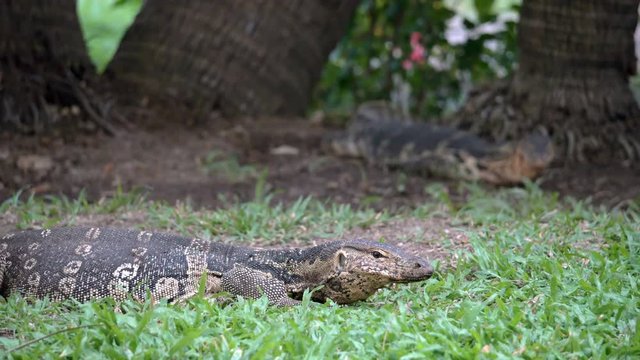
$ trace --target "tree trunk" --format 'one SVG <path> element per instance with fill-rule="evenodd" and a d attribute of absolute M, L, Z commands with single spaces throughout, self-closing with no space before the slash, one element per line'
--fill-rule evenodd
<path fill-rule="evenodd" d="M 567 160 L 578 160 L 590 162 L 606 162 L 617 160 L 637 162 L 640 158 L 640 111 L 629 87 L 628 78 L 636 72 L 633 34 L 638 20 L 638 0 L 524 0 L 521 10 L 518 39 L 519 51 L 519 65 L 513 77 L 472 95 L 463 109 L 454 116 L 454 122 L 477 133 L 500 140 L 520 137 L 539 125 L 545 127 L 553 137 L 558 155 Z"/>
<path fill-rule="evenodd" d="M 201 115 L 218 110 L 226 115 L 249 114 L 301 114 L 305 111 L 326 59 L 346 30 L 359 0 L 192 0 L 179 2 L 156 0 L 147 0 L 141 12 L 125 36 L 106 74 L 96 80 L 116 87 L 119 99 L 134 99 L 139 95 L 165 102 L 171 106 L 185 107 Z M 11 105 L 5 112 L 0 106 L 0 126 L 13 123 L 26 128 L 42 122 L 39 115 L 46 111 L 31 111 L 48 107 L 49 99 L 45 94 L 55 78 L 64 86 L 78 90 L 89 74 L 77 69 L 89 69 L 89 64 L 75 12 L 75 1 L 5 0 L 0 3 L 0 66 L 0 102 Z M 29 87 L 25 89 L 24 80 L 31 78 Z M 7 79 L 8 74 L 22 74 L 17 77 Z M 16 111 L 15 103 L 21 104 Z"/>
<path fill-rule="evenodd" d="M 354 0 L 341 1 L 311 0 L 259 0 L 247 1 L 225 0 L 192 0 L 177 6 L 175 2 L 155 0 L 147 3 L 124 39 L 114 61 L 110 67 L 122 82 L 144 92 L 187 100 L 190 104 L 204 110 L 219 109 L 225 114 L 302 114 L 308 106 L 313 88 L 319 77 L 328 55 L 345 32 L 358 2 Z"/>
<path fill-rule="evenodd" d="M 84 44 L 81 31 L 75 15 L 75 1 L 66 1 L 54 2 L 46 0 L 5 0 L 0 3 L 0 130 L 8 127 L 24 131 L 40 130 L 59 119 L 59 115 L 52 110 L 50 104 L 70 105 L 76 101 L 69 79 L 80 80 L 84 75 L 84 69 L 89 69 L 90 63 Z"/>

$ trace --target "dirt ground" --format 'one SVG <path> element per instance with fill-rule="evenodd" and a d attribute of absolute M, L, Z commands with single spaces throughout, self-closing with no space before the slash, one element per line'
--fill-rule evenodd
<path fill-rule="evenodd" d="M 232 120 L 216 119 L 205 124 L 189 125 L 187 121 L 173 121 L 161 123 L 151 111 L 133 113 L 135 121 L 117 125 L 117 136 L 110 136 L 90 128 L 65 132 L 59 129 L 37 137 L 0 132 L 0 202 L 21 189 L 27 194 L 63 194 L 74 197 L 84 188 L 91 200 L 110 195 L 119 186 L 126 190 L 138 189 L 146 193 L 149 199 L 161 199 L 170 202 L 189 201 L 197 207 L 213 208 L 222 205 L 223 199 L 250 200 L 255 196 L 256 184 L 263 184 L 276 201 L 291 201 L 307 195 L 343 203 L 365 204 L 380 208 L 392 209 L 399 206 L 414 206 L 428 199 L 425 187 L 435 182 L 456 185 L 449 181 L 371 167 L 356 159 L 336 158 L 321 151 L 321 138 L 329 129 L 319 123 L 306 119 L 291 119 L 275 118 L 257 119 L 245 118 Z M 605 168 L 575 165 L 550 168 L 538 182 L 543 189 L 582 199 L 589 198 L 595 203 L 613 207 L 626 207 L 631 200 L 640 198 L 640 169 L 614 165 Z"/>

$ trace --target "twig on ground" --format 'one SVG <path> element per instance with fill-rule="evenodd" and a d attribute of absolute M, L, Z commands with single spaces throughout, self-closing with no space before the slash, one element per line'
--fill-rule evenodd
<path fill-rule="evenodd" d="M 59 330 L 54 332 L 32 340 L 26 342 L 13 348 L 8 350 L 7 353 L 9 353 L 17 351 L 31 345 L 35 343 L 64 332 L 73 331 L 85 328 L 94 327 L 98 325 L 92 324 L 88 325 L 83 325 L 75 327 L 67 328 Z"/>

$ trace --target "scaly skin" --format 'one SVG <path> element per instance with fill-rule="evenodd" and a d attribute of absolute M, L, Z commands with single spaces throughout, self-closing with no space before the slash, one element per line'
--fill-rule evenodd
<path fill-rule="evenodd" d="M 0 239 L 0 295 L 5 296 L 15 292 L 31 297 L 61 300 L 72 298 L 82 301 L 109 296 L 121 301 L 129 295 L 142 302 L 150 293 L 154 300 L 165 298 L 171 301 L 180 301 L 193 296 L 198 292 L 202 279 L 206 274 L 206 295 L 223 291 L 250 298 L 266 295 L 270 303 L 283 306 L 298 304 L 304 291 L 323 286 L 312 294 L 312 300 L 321 302 L 330 299 L 340 304 L 348 304 L 365 299 L 387 284 L 425 280 L 432 275 L 433 269 L 427 260 L 406 253 L 394 246 L 362 240 L 346 241 L 335 241 L 313 247 L 284 249 L 263 249 L 235 246 L 193 238 L 180 237 L 171 234 L 109 228 L 67 227 L 63 228 L 25 231 L 6 235 Z"/>

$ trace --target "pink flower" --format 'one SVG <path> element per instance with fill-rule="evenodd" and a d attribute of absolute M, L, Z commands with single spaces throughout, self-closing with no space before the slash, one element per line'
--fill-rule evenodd
<path fill-rule="evenodd" d="M 421 39 L 421 34 L 418 32 L 412 32 L 410 36 L 410 43 L 412 47 L 419 44 Z"/>
<path fill-rule="evenodd" d="M 412 46 L 412 51 L 410 55 L 410 60 L 416 63 L 423 64 L 425 61 L 425 53 L 426 53 L 425 49 L 422 45 L 418 44 L 414 46 Z"/>
<path fill-rule="evenodd" d="M 414 64 L 424 64 L 426 61 L 426 50 L 420 42 L 421 38 L 421 33 L 417 32 L 412 32 L 410 36 L 410 40 L 411 52 L 409 58 L 405 59 L 402 64 L 403 68 L 408 71 L 414 68 Z"/>

